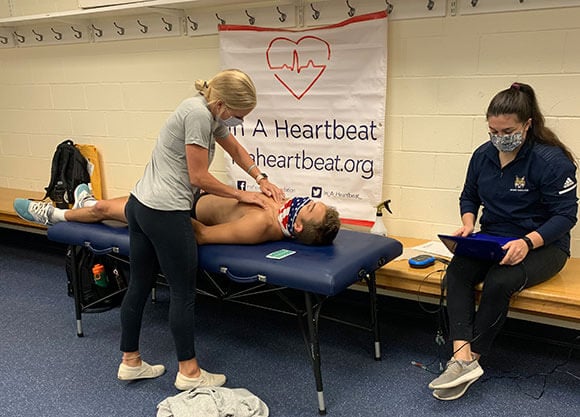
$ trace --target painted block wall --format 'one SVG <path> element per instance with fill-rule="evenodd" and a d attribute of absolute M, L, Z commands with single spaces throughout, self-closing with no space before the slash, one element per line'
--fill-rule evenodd
<path fill-rule="evenodd" d="M 390 234 L 435 239 L 437 233 L 454 231 L 459 225 L 458 199 L 471 152 L 488 138 L 484 114 L 488 103 L 494 94 L 517 80 L 533 84 L 548 124 L 580 156 L 580 7 L 555 9 L 394 21 L 389 22 L 386 133 L 383 196 L 392 200 L 393 215 L 384 218 Z M 71 137 L 77 142 L 96 144 L 103 158 L 105 197 L 114 197 L 127 194 L 141 174 L 162 123 L 181 100 L 194 94 L 193 83 L 197 78 L 209 78 L 219 70 L 219 41 L 216 35 L 38 47 L 0 49 L 0 186 L 41 191 L 47 184 L 52 153 L 62 138 Z M 77 7 L 74 0 L 51 1 L 12 0 L 20 14 L 34 14 Z M 212 169 L 218 178 L 225 180 L 222 153 L 217 153 Z M 580 230 L 578 226 L 573 232 L 573 256 L 580 256 Z M 7 0 L 0 0 L 0 17 L 7 17 Z"/>

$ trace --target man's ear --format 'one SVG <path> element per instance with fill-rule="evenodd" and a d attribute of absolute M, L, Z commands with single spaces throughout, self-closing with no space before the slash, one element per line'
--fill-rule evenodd
<path fill-rule="evenodd" d="M 301 221 L 297 219 L 296 220 L 294 224 L 294 231 L 295 233 L 299 233 L 302 232 L 303 228 L 303 225 Z"/>

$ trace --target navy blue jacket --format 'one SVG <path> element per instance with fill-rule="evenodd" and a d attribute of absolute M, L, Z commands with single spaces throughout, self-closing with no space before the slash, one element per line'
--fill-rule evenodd
<path fill-rule="evenodd" d="M 521 237 L 534 230 L 542 236 L 545 245 L 553 243 L 570 255 L 570 231 L 577 221 L 576 166 L 570 161 L 559 147 L 542 145 L 528 137 L 514 160 L 502 169 L 499 160 L 499 153 L 490 141 L 480 146 L 471 157 L 464 187 L 460 197 L 460 214 L 471 213 L 476 215 L 482 205 L 482 215 L 480 221 L 482 232 L 500 236 Z"/>

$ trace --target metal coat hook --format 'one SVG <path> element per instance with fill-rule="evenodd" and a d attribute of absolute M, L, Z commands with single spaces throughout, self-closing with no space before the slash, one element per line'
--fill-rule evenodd
<path fill-rule="evenodd" d="M 55 31 L 51 26 L 51 31 L 55 34 L 54 38 L 57 40 L 61 40 L 62 38 L 62 33 L 60 32 Z"/>
<path fill-rule="evenodd" d="M 254 25 L 255 23 L 255 17 L 251 16 L 248 12 L 246 8 L 245 12 L 246 16 L 250 19 L 248 19 L 250 25 Z"/>
<path fill-rule="evenodd" d="M 165 30 L 169 32 L 172 31 L 173 25 L 171 22 L 166 21 L 164 17 L 161 18 L 161 19 L 165 25 Z"/>
<path fill-rule="evenodd" d="M 74 37 L 77 39 L 81 39 L 82 37 L 82 32 L 74 28 L 75 27 L 71 25 L 71 29 L 74 33 Z"/>
<path fill-rule="evenodd" d="M 392 4 L 387 0 L 385 0 L 387 8 L 386 9 L 388 14 L 391 14 L 394 8 L 393 4 Z"/>
<path fill-rule="evenodd" d="M 0 36 L 0 43 L 5 44 L 9 43 L 8 42 L 8 38 L 3 36 Z"/>
<path fill-rule="evenodd" d="M 25 38 L 24 36 L 19 34 L 15 31 L 13 33 L 16 38 L 16 39 L 19 43 L 23 43 L 25 42 Z"/>
<path fill-rule="evenodd" d="M 220 24 L 225 25 L 226 23 L 227 22 L 223 19 L 219 17 L 218 13 L 214 14 L 216 15 L 216 17 L 220 22 Z"/>
<path fill-rule="evenodd" d="M 355 15 L 356 9 L 349 4 L 349 0 L 346 0 L 346 3 L 349 8 L 349 9 L 348 13 L 347 13 L 349 17 L 353 17 Z"/>
<path fill-rule="evenodd" d="M 148 26 L 141 23 L 139 19 L 137 19 L 137 22 L 140 27 L 140 32 L 145 34 L 146 33 L 148 32 Z"/>
<path fill-rule="evenodd" d="M 191 23 L 190 28 L 194 31 L 196 31 L 198 28 L 198 23 L 194 21 L 189 17 L 191 16 L 187 16 L 187 20 Z"/>
<path fill-rule="evenodd" d="M 118 29 L 117 32 L 120 35 L 124 35 L 125 33 L 125 28 L 121 27 L 115 22 L 113 22 L 113 25 Z"/>
<path fill-rule="evenodd" d="M 279 6 L 277 6 L 276 9 L 280 16 L 279 17 L 279 21 L 281 22 L 285 22 L 287 15 L 280 10 Z"/>
<path fill-rule="evenodd" d="M 314 13 L 313 12 L 312 16 L 314 20 L 318 20 L 320 16 L 320 11 L 315 9 L 312 3 L 310 3 L 310 6 Z"/>
<path fill-rule="evenodd" d="M 434 0 L 428 0 L 427 9 L 431 11 L 433 9 L 435 2 Z"/>
<path fill-rule="evenodd" d="M 94 24 L 91 24 L 92 29 L 94 30 L 95 34 L 97 37 L 101 37 L 103 35 L 103 31 L 100 29 L 94 26 Z"/>
<path fill-rule="evenodd" d="M 32 30 L 32 31 L 35 35 L 36 40 L 40 42 L 43 41 L 43 36 L 42 34 L 37 32 L 33 29 Z"/>
<path fill-rule="evenodd" d="M 471 0 L 471 5 L 472 7 L 476 7 L 478 3 L 478 0 Z"/>

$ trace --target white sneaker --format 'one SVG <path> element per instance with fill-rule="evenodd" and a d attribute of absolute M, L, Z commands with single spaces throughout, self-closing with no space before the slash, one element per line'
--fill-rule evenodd
<path fill-rule="evenodd" d="M 141 366 L 133 367 L 121 363 L 118 370 L 118 376 L 117 374 L 119 380 L 131 380 L 142 379 L 155 378 L 161 375 L 166 371 L 164 365 L 151 365 L 142 360 Z"/>
<path fill-rule="evenodd" d="M 177 374 L 176 379 L 174 384 L 176 388 L 182 391 L 193 389 L 200 387 L 218 387 L 224 385 L 226 381 L 226 376 L 222 374 L 213 374 L 206 371 L 201 368 L 201 375 L 196 378 L 190 378 L 185 376 L 179 372 Z"/>
<path fill-rule="evenodd" d="M 87 184 L 79 184 L 74 191 L 74 204 L 72 208 L 75 209 L 84 207 L 85 203 L 89 200 L 96 200 L 89 187 Z"/>
<path fill-rule="evenodd" d="M 50 203 L 41 201 L 34 201 L 18 198 L 14 200 L 13 206 L 18 216 L 25 220 L 42 225 L 52 225 L 52 216 L 55 208 Z"/>

